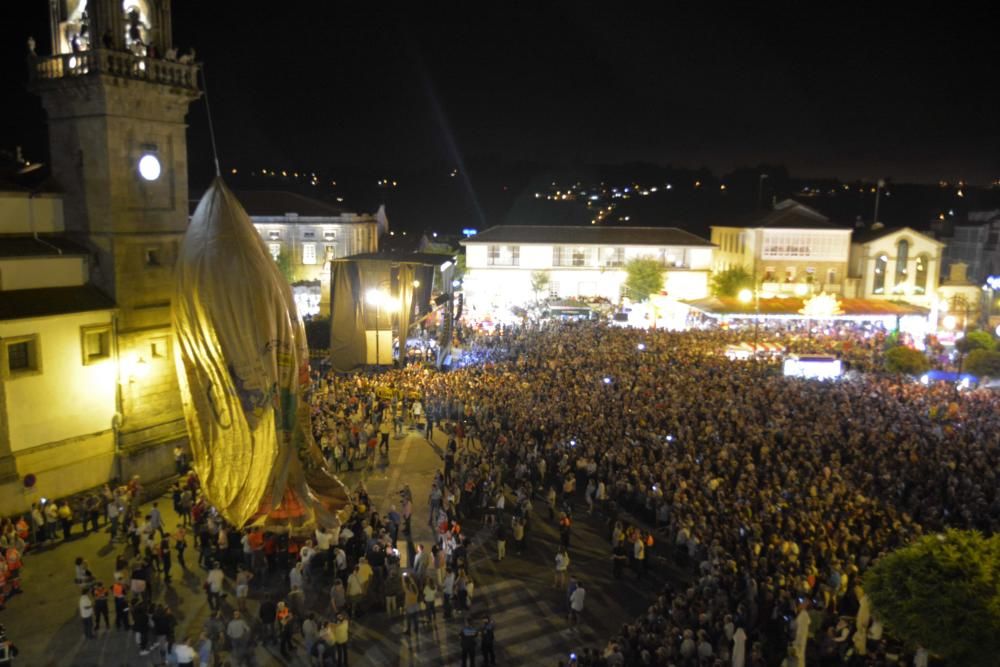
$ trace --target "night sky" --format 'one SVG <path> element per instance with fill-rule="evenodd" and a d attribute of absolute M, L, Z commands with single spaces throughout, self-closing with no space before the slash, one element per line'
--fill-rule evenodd
<path fill-rule="evenodd" d="M 350 3 L 244 3 L 179 0 L 174 3 L 175 45 L 195 48 L 204 64 L 224 167 L 319 170 L 414 169 L 487 157 L 545 163 L 616 163 L 638 160 L 723 171 L 764 162 L 784 164 L 797 175 L 924 182 L 963 179 L 984 185 L 1000 176 L 1000 89 L 995 68 L 998 50 L 988 7 L 955 11 L 938 4 L 935 10 L 830 4 L 828 10 L 806 13 L 801 3 L 767 8 L 758 2 L 717 11 L 677 7 L 649 10 L 606 2 L 599 11 L 577 4 L 492 5 L 497 11 L 465 15 L 428 9 L 400 15 Z M 0 120 L 0 149 L 22 144 L 37 160 L 45 145 L 40 105 L 24 90 L 23 43 L 29 32 L 37 37 L 41 54 L 49 51 L 45 0 L 27 0 L 0 22 L 5 103 Z M 192 169 L 197 181 L 209 162 L 204 102 L 197 102 L 189 113 Z"/>

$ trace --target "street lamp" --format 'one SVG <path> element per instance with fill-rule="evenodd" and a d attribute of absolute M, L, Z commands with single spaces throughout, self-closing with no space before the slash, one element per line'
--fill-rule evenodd
<path fill-rule="evenodd" d="M 759 176 L 758 186 L 757 201 L 757 209 L 759 210 L 762 206 L 762 196 L 763 184 L 765 179 L 769 178 L 769 174 L 761 173 Z"/>
<path fill-rule="evenodd" d="M 375 288 L 367 290 L 366 297 L 366 302 L 375 307 L 376 361 L 376 372 L 380 367 L 380 330 L 379 325 L 380 309 L 384 309 L 390 313 L 395 312 L 399 306 L 399 301 L 393 298 L 386 292 Z"/>
<path fill-rule="evenodd" d="M 881 191 L 885 186 L 885 182 L 884 179 L 879 179 L 877 182 L 876 196 L 875 200 L 873 224 L 878 222 L 878 216 L 879 202 Z"/>

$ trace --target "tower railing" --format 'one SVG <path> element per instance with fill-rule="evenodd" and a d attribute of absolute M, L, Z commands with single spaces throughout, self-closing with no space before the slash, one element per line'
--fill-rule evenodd
<path fill-rule="evenodd" d="M 99 74 L 144 81 L 198 91 L 198 65 L 194 63 L 183 63 L 176 61 L 140 56 L 127 52 L 102 49 L 95 49 L 73 53 L 59 54 L 51 56 L 39 56 L 29 63 L 29 73 L 34 81 L 55 80 Z"/>

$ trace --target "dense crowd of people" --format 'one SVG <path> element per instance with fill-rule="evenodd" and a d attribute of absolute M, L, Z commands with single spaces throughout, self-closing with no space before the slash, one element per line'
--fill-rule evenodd
<path fill-rule="evenodd" d="M 530 510 L 532 497 L 544 498 L 553 515 L 581 498 L 609 517 L 615 572 L 628 565 L 642 573 L 655 552 L 689 566 L 695 577 L 688 583 L 671 582 L 651 603 L 647 613 L 629 624 L 601 651 L 580 651 L 578 663 L 645 665 L 767 665 L 842 664 L 881 665 L 896 649 L 870 614 L 860 576 L 877 557 L 923 533 L 953 526 L 995 532 L 1000 521 L 996 474 L 1000 460 L 1000 400 L 988 391 L 960 393 L 951 385 L 924 386 L 871 372 L 838 382 L 814 382 L 781 377 L 758 364 L 733 362 L 720 353 L 726 344 L 746 337 L 746 331 L 649 332 L 575 323 L 529 331 L 511 330 L 476 341 L 468 352 L 482 361 L 445 374 L 410 367 L 373 377 L 354 376 L 321 381 L 318 413 L 326 417 L 326 442 L 359 448 L 363 439 L 345 418 L 322 407 L 368 403 L 375 424 L 411 419 L 454 425 L 457 436 L 475 439 L 482 450 L 456 458 L 450 448 L 445 457 L 444 495 L 496 512 L 496 493 L 514 497 L 499 537 L 506 538 Z M 869 372 L 879 367 L 883 336 L 848 332 L 785 341 L 791 347 L 847 352 L 856 367 Z M 625 512 L 644 526 L 657 526 L 657 540 L 638 526 L 615 520 Z M 767 332 L 769 339 L 782 340 L 780 332 Z"/>
<path fill-rule="evenodd" d="M 475 612 L 475 571 L 469 567 L 470 522 L 491 532 L 498 561 L 524 551 L 539 522 L 550 522 L 559 536 L 552 550 L 553 585 L 572 625 L 586 617 L 587 583 L 574 575 L 574 524 L 583 512 L 599 517 L 606 527 L 608 562 L 614 578 L 655 576 L 661 587 L 641 616 L 623 624 L 605 646 L 580 647 L 571 661 L 590 666 L 756 667 L 853 664 L 880 667 L 903 651 L 884 635 L 861 586 L 863 572 L 882 554 L 924 533 L 952 526 L 994 532 L 1000 523 L 1000 397 L 987 391 L 959 392 L 951 384 L 922 385 L 879 374 L 882 334 L 844 329 L 807 337 L 766 329 L 759 336 L 793 351 L 829 350 L 863 373 L 832 383 L 783 378 L 768 361 L 733 362 L 722 353 L 727 345 L 746 340 L 747 331 L 638 331 L 586 322 L 467 335 L 463 362 L 449 373 L 416 366 L 373 374 L 316 374 L 311 397 L 314 433 L 333 470 L 349 471 L 386 465 L 392 438 L 414 429 L 447 434 L 424 513 L 416 513 L 409 485 L 381 508 L 360 483 L 354 490 L 355 511 L 344 524 L 293 537 L 281 533 L 229 527 L 200 494 L 199 483 L 178 451 L 179 482 L 169 491 L 178 525 L 168 525 L 156 503 L 143 511 L 138 480 L 72 500 L 45 503 L 0 525 L 0 604 L 18 589 L 22 554 L 32 546 L 68 539 L 73 532 L 105 530 L 118 554 L 113 571 L 98 577 L 81 555 L 72 574 L 81 591 L 78 612 L 87 638 L 100 631 L 131 631 L 142 653 L 173 664 L 212 664 L 223 653 L 235 664 L 252 664 L 255 642 L 271 643 L 285 657 L 300 649 L 316 665 L 346 665 L 353 623 L 376 610 L 399 619 L 402 633 L 437 631 L 437 610 L 453 619 L 464 664 L 478 655 L 489 665 L 494 652 L 494 621 Z M 211 613 L 203 627 L 178 638 L 174 613 L 159 595 L 179 571 L 198 570 Z M 413 520 L 424 522 L 436 538 L 425 545 L 414 539 Z M 915 665 L 926 664 L 926 652 L 918 648 Z"/>

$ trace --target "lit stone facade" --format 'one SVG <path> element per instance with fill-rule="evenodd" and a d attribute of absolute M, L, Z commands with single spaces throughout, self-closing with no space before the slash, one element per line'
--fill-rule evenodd
<path fill-rule="evenodd" d="M 114 301 L 118 308 L 114 324 L 119 368 L 119 405 L 115 421 L 116 474 L 155 479 L 171 472 L 173 445 L 187 442 L 173 359 L 170 304 L 173 287 L 173 266 L 188 217 L 187 149 L 185 117 L 189 104 L 199 96 L 197 65 L 162 58 L 173 51 L 169 26 L 170 0 L 149 0 L 139 5 L 150 51 L 129 42 L 122 3 L 108 0 L 87 3 L 91 35 L 108 35 L 109 44 L 73 53 L 65 48 L 66 25 L 54 25 L 55 54 L 29 60 L 33 91 L 39 95 L 48 118 L 52 175 L 65 190 L 65 230 L 90 250 L 90 280 Z M 152 154 L 160 166 L 158 177 L 151 180 L 139 175 L 139 160 Z M 50 418 L 61 418 L 55 407 Z"/>

